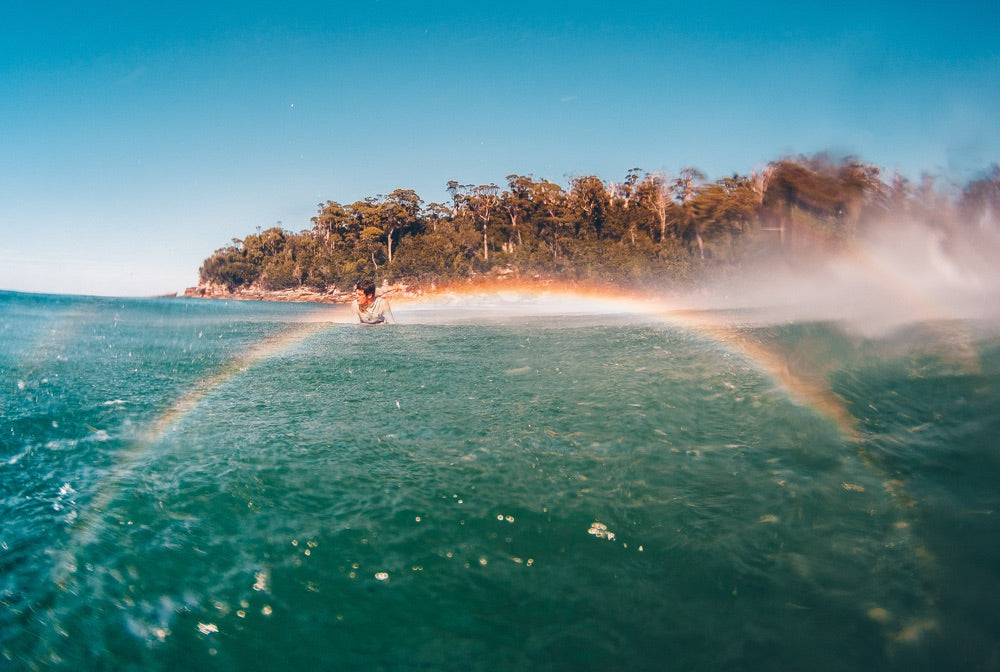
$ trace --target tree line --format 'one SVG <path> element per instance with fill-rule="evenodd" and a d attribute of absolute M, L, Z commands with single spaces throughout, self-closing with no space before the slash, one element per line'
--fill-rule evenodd
<path fill-rule="evenodd" d="M 1000 167 L 994 165 L 982 177 L 944 194 L 929 176 L 917 185 L 898 175 L 886 178 L 881 168 L 855 160 L 818 156 L 780 159 L 758 172 L 710 181 L 696 168 L 684 168 L 675 175 L 629 170 L 621 181 L 605 181 L 593 175 L 573 177 L 566 186 L 525 175 L 508 174 L 505 185 L 447 183 L 448 202 L 427 204 L 410 188 L 345 204 L 330 200 L 319 205 L 311 228 L 295 233 L 277 226 L 234 240 L 205 260 L 199 272 L 201 285 L 280 290 L 299 287 L 320 290 L 349 289 L 359 277 L 429 286 L 493 273 L 634 285 L 691 281 L 719 269 L 736 270 L 766 254 L 796 255 L 804 249 L 842 244 L 887 221 L 903 219 L 939 229 L 943 235 L 962 236 L 964 229 L 995 227 L 1000 213 Z"/>

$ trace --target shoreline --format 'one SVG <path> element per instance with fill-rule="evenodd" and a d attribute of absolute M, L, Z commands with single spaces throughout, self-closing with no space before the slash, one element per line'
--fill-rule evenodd
<path fill-rule="evenodd" d="M 223 287 L 211 285 L 186 288 L 183 293 L 178 293 L 175 298 L 186 298 L 228 300 L 335 304 L 344 304 L 352 302 L 354 298 L 354 293 L 337 289 L 322 291 L 311 288 L 300 288 L 281 290 L 267 290 L 259 288 L 243 288 L 231 291 Z M 382 296 L 415 298 L 424 294 L 421 290 L 412 291 L 409 286 L 402 284 L 391 285 L 383 284 L 377 293 Z"/>
<path fill-rule="evenodd" d="M 424 300 L 436 296 L 459 292 L 529 289 L 571 289 L 579 291 L 610 291 L 608 287 L 598 287 L 591 283 L 580 283 L 564 279 L 536 277 L 530 279 L 508 276 L 492 276 L 439 284 L 434 282 L 428 287 L 403 282 L 393 283 L 384 282 L 377 286 L 377 296 L 408 301 Z M 220 285 L 208 284 L 187 288 L 181 293 L 164 298 L 181 298 L 333 304 L 350 304 L 354 299 L 354 292 L 333 288 L 325 291 L 307 287 L 279 290 L 268 290 L 257 287 L 240 288 L 232 291 Z"/>

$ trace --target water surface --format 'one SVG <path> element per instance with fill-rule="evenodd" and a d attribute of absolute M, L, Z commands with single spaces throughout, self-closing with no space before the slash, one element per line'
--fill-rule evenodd
<path fill-rule="evenodd" d="M 910 325 L 878 337 L 863 337 L 833 323 L 733 326 L 741 343 L 646 316 L 614 315 L 441 320 L 394 305 L 400 325 L 373 329 L 338 323 L 326 306 L 184 300 L 122 300 L 0 294 L 0 603 L 0 666 L 5 669 L 234 670 L 308 667 L 333 670 L 996 669 L 1000 660 L 1000 526 L 997 522 L 1000 340 L 976 323 Z M 798 379 L 821 383 L 851 419 L 851 431 L 795 394 L 773 368 L 778 360 Z"/>

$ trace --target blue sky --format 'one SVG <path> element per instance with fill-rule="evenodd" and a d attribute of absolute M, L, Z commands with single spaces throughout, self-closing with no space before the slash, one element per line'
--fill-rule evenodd
<path fill-rule="evenodd" d="M 843 2 L 820 8 L 816 3 L 533 2 L 481 3 L 384 1 L 265 3 L 245 2 L 93 3 L 6 0 L 0 22 L 0 289 L 129 296 L 168 293 L 196 284 L 199 264 L 216 249 L 259 228 L 307 229 L 321 201 L 346 202 L 411 187 L 427 202 L 445 201 L 447 181 L 502 184 L 512 172 L 560 182 L 584 173 L 619 181 L 631 167 L 668 174 L 693 165 L 712 179 L 753 170 L 788 153 L 845 153 L 916 179 L 925 171 L 960 184 L 1000 159 L 1000 5 L 996 3 Z"/>

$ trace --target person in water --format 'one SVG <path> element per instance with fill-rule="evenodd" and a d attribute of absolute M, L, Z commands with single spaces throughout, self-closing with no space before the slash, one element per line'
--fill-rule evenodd
<path fill-rule="evenodd" d="M 352 306 L 355 315 L 360 323 L 372 325 L 379 324 L 394 324 L 395 321 L 388 302 L 384 297 L 375 297 L 375 282 L 365 280 L 357 283 L 355 287 L 355 299 Z"/>

